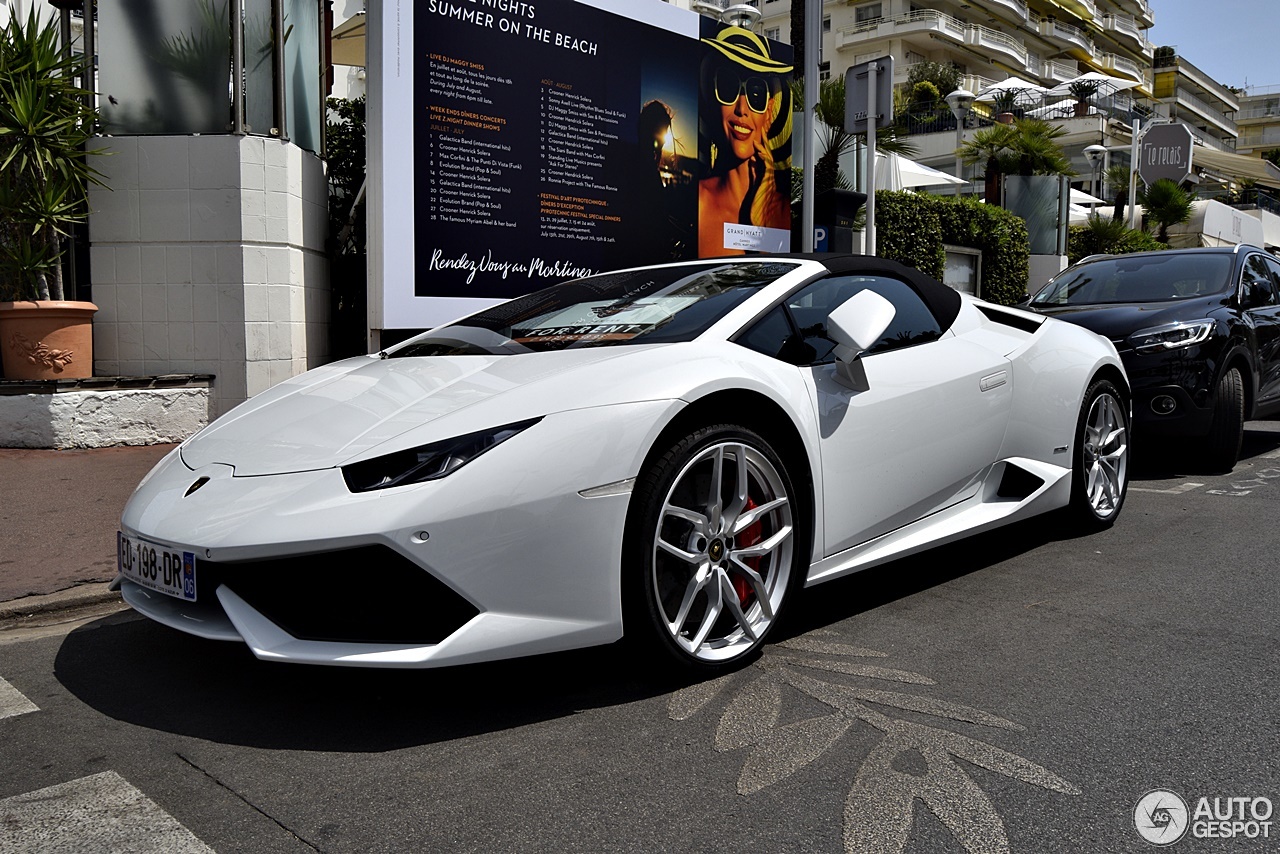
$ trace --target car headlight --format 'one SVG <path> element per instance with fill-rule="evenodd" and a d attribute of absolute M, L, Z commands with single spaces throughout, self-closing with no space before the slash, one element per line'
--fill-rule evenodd
<path fill-rule="evenodd" d="M 423 482 L 445 477 L 486 452 L 541 420 L 537 418 L 473 433 L 343 466 L 342 473 L 348 489 L 358 493 Z"/>
<path fill-rule="evenodd" d="M 1210 337 L 1215 327 L 1215 321 L 1211 319 L 1189 322 L 1179 322 L 1137 331 L 1131 335 L 1129 339 L 1135 351 L 1141 354 L 1147 354 L 1186 347 L 1201 343 Z"/>

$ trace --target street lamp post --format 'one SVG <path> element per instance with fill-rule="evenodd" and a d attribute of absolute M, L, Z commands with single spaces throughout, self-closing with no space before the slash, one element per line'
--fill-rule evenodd
<path fill-rule="evenodd" d="M 971 110 L 976 97 L 974 93 L 962 88 L 951 92 L 944 98 L 957 121 L 956 134 L 956 149 L 955 172 L 957 178 L 962 178 L 962 171 L 963 163 L 958 149 L 963 145 L 963 133 L 965 121 Z"/>
<path fill-rule="evenodd" d="M 1094 177 L 1092 188 L 1092 195 L 1101 198 L 1101 179 L 1100 172 L 1104 159 L 1107 154 L 1107 150 L 1105 146 L 1097 144 L 1093 144 L 1084 148 L 1083 152 L 1090 162 L 1092 166 Z"/>

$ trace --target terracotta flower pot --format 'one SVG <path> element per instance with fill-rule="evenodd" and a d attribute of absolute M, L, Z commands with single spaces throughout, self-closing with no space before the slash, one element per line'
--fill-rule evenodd
<path fill-rule="evenodd" d="M 92 303 L 76 301 L 21 301 L 17 302 L 0 302 L 0 354 L 5 378 L 30 380 L 91 377 L 93 373 L 92 318 L 98 307 Z"/>

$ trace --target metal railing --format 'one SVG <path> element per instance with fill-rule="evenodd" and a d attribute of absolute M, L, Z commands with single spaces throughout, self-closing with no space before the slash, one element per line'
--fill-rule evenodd
<path fill-rule="evenodd" d="M 1040 34 L 1045 37 L 1068 42 L 1087 51 L 1091 57 L 1096 53 L 1095 45 L 1092 39 L 1082 30 L 1072 25 L 1043 17 L 1040 21 Z"/>
<path fill-rule="evenodd" d="M 1027 49 L 1017 40 L 1009 35 L 982 25 L 969 25 L 966 43 L 1004 52 L 1015 57 L 1025 66 L 1027 59 Z"/>

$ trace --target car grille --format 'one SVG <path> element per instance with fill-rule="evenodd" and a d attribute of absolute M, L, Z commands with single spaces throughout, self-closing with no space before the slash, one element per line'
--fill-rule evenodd
<path fill-rule="evenodd" d="M 371 546 L 322 553 L 237 563 L 199 562 L 198 567 L 200 589 L 212 591 L 223 583 L 254 608 L 291 635 L 302 640 L 420 645 L 439 643 L 480 612 L 468 601 L 400 554 L 385 546 Z"/>

